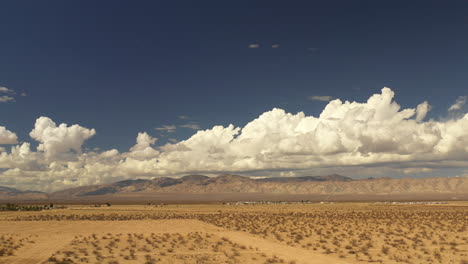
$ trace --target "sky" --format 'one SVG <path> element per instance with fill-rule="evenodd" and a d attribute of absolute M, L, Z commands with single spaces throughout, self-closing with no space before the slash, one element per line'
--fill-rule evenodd
<path fill-rule="evenodd" d="M 379 177 L 431 177 L 468 175 L 468 120 L 467 109 L 468 81 L 466 72 L 468 68 L 468 1 L 119 1 L 32 1 L 18 0 L 2 3 L 0 14 L 0 185 L 18 188 L 48 191 L 83 185 L 105 183 L 125 179 L 176 176 L 192 173 L 215 175 L 219 173 L 282 177 L 338 173 L 356 178 Z"/>

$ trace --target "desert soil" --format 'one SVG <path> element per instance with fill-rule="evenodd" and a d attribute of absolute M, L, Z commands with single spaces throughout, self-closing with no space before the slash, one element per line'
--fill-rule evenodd
<path fill-rule="evenodd" d="M 366 203 L 225 205 L 219 204 L 197 205 L 115 205 L 108 207 L 80 206 L 76 205 L 58 209 L 35 212 L 0 212 L 0 263 L 42 264 L 91 263 L 117 264 L 128 263 L 201 263 L 206 264 L 229 263 L 286 263 L 290 264 L 309 263 L 443 263 L 468 264 L 468 202 L 451 202 L 446 204 L 382 204 Z"/>
<path fill-rule="evenodd" d="M 34 233 L 34 243 L 28 244 L 18 249 L 13 256 L 4 257 L 0 259 L 0 263 L 9 264 L 30 264 L 43 263 L 56 252 L 67 248 L 74 238 L 78 236 L 90 236 L 94 234 L 99 236 L 113 234 L 142 234 L 147 236 L 151 234 L 162 234 L 169 233 L 188 234 L 194 232 L 208 233 L 216 236 L 226 238 L 235 243 L 248 247 L 257 248 L 260 253 L 264 253 L 268 256 L 276 256 L 282 259 L 287 263 L 293 261 L 297 263 L 315 263 L 319 264 L 324 263 L 351 263 L 334 257 L 316 253 L 303 249 L 285 245 L 257 237 L 244 232 L 232 231 L 196 220 L 135 220 L 133 221 L 45 221 L 41 222 L 19 221 L 15 222 L 7 221 L 0 221 L 0 235 L 4 235 L 14 233 L 19 236 L 27 237 Z"/>

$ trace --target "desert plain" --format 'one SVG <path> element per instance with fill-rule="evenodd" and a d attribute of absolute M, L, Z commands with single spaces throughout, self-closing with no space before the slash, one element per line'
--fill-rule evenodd
<path fill-rule="evenodd" d="M 0 211 L 0 263 L 42 263 L 46 264 L 59 263 L 288 263 L 447 263 L 468 264 L 468 202 L 453 201 L 445 203 L 321 203 L 253 204 L 233 203 L 154 205 L 116 205 L 96 207 L 92 205 L 68 205 L 63 208 L 40 211 Z"/>

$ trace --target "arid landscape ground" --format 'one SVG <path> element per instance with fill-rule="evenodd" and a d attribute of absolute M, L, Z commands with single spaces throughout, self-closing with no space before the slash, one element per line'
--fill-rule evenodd
<path fill-rule="evenodd" d="M 370 203 L 247 204 L 163 205 L 117 205 L 98 207 L 86 205 L 72 205 L 65 208 L 31 212 L 0 212 L 0 263 L 199 263 L 440 263 L 468 264 L 468 202 L 449 202 L 440 204 L 424 203 L 415 204 L 407 203 L 386 204 Z"/>

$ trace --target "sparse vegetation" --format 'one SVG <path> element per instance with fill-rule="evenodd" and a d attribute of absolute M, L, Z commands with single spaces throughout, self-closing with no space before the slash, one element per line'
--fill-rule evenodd
<path fill-rule="evenodd" d="M 34 243 L 34 239 L 35 235 L 32 235 L 28 237 L 22 236 L 15 234 L 1 234 L 0 237 L 0 258 L 6 256 L 10 256 L 15 255 L 15 252 L 19 249 L 29 244 Z"/>
<path fill-rule="evenodd" d="M 140 263 L 217 263 L 284 263 L 284 260 L 275 256 L 269 257 L 257 251 L 235 243 L 226 238 L 222 238 L 212 234 L 196 232 L 191 232 L 187 234 L 174 233 L 154 234 L 149 235 L 133 233 L 124 234 L 120 233 L 103 236 L 92 235 L 88 236 L 80 236 L 74 239 L 66 249 L 57 252 L 46 261 L 45 264 L 70 263 L 122 263 L 138 261 Z"/>
<path fill-rule="evenodd" d="M 0 211 L 40 211 L 45 209 L 49 209 L 50 208 L 46 205 L 47 206 L 28 205 L 20 205 L 9 203 L 5 204 L 7 205 L 0 205 Z"/>
<path fill-rule="evenodd" d="M 421 263 L 421 258 L 426 263 L 448 263 L 456 259 L 463 262 L 468 256 L 468 212 L 466 208 L 458 207 L 414 207 L 390 206 L 365 206 L 357 207 L 351 204 L 342 206 L 338 205 L 321 208 L 314 208 L 305 212 L 301 211 L 294 211 L 278 213 L 269 211 L 243 212 L 229 212 L 218 214 L 208 214 L 197 216 L 202 220 L 228 229 L 242 231 L 271 240 L 275 240 L 281 243 L 343 258 L 355 259 L 362 262 L 399 263 Z M 448 246 L 451 250 L 443 250 Z"/>
<path fill-rule="evenodd" d="M 52 255 L 45 263 L 221 263 L 303 263 L 294 259 L 288 259 L 263 252 L 247 240 L 243 243 L 233 242 L 229 236 L 221 235 L 229 230 L 243 233 L 249 236 L 320 255 L 357 263 L 457 263 L 465 264 L 468 257 L 468 207 L 464 204 L 455 206 L 447 205 L 398 205 L 350 204 L 255 205 L 243 206 L 211 205 L 189 206 L 116 206 L 100 208 L 90 207 L 77 207 L 70 209 L 35 212 L 4 212 L 3 220 L 15 221 L 42 222 L 60 223 L 65 222 L 72 223 L 76 221 L 110 223 L 114 221 L 122 223 L 132 221 L 130 225 L 150 223 L 155 220 L 167 221 L 184 221 L 199 220 L 214 228 L 222 228 L 219 233 L 201 232 L 188 226 L 189 232 L 161 233 L 123 233 L 119 231 L 103 233 L 98 230 L 91 230 L 86 234 L 78 234 L 68 246 Z M 18 244 L 5 242 L 8 248 L 17 248 L 13 251 L 7 250 L 3 252 L 4 256 L 22 249 Z M 5 236 L 2 241 L 11 241 L 11 237 Z"/>

